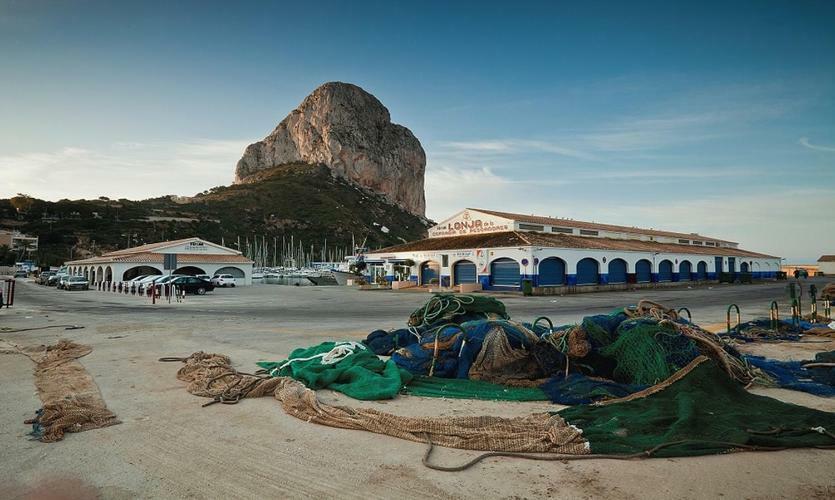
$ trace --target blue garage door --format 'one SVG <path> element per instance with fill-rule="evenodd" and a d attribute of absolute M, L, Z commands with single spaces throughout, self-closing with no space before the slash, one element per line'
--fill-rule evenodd
<path fill-rule="evenodd" d="M 639 260 L 636 264 L 636 283 L 646 283 L 651 282 L 651 263 L 647 260 Z"/>
<path fill-rule="evenodd" d="M 740 271 L 744 273 L 750 272 L 749 271 L 749 266 L 747 262 L 742 262 L 740 265 Z"/>
<path fill-rule="evenodd" d="M 665 282 L 672 281 L 672 270 L 673 266 L 671 261 L 667 260 L 662 260 L 659 264 L 658 278 L 659 282 Z"/>
<path fill-rule="evenodd" d="M 626 262 L 621 259 L 615 259 L 610 261 L 608 267 L 608 282 L 613 284 L 626 283 L 627 277 Z"/>
<path fill-rule="evenodd" d="M 706 280 L 707 278 L 707 263 L 703 261 L 700 261 L 697 265 L 697 279 L 700 280 Z"/>
<path fill-rule="evenodd" d="M 456 263 L 453 268 L 454 284 L 462 284 L 477 283 L 477 278 L 476 265 L 469 261 L 464 260 Z"/>
<path fill-rule="evenodd" d="M 518 263 L 515 260 L 506 258 L 494 260 L 491 266 L 491 284 L 495 286 L 512 286 L 516 287 L 520 286 L 520 271 Z"/>
<path fill-rule="evenodd" d="M 590 258 L 584 258 L 577 263 L 577 285 L 583 285 L 598 284 L 599 280 L 599 270 L 597 261 Z"/>
<path fill-rule="evenodd" d="M 421 285 L 428 285 L 433 283 L 432 279 L 439 280 L 440 272 L 440 268 L 438 263 L 429 261 L 421 265 Z"/>
<path fill-rule="evenodd" d="M 688 261 L 682 261 L 679 266 L 679 271 L 680 281 L 691 281 L 692 264 Z"/>
<path fill-rule="evenodd" d="M 723 262 L 723 258 L 721 257 L 715 257 L 715 270 L 718 277 L 718 273 L 720 273 L 724 272 Z"/>
<path fill-rule="evenodd" d="M 728 272 L 733 273 L 737 272 L 736 271 L 736 267 L 735 258 L 733 257 L 729 257 L 728 260 Z"/>
<path fill-rule="evenodd" d="M 543 260 L 539 265 L 539 273 L 538 284 L 541 286 L 548 286 L 563 285 L 565 282 L 565 262 L 561 259 L 552 257 Z"/>

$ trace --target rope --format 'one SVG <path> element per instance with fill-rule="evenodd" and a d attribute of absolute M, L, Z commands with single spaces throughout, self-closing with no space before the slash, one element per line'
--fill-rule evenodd
<path fill-rule="evenodd" d="M 663 443 L 644 451 L 626 455 L 610 454 L 591 454 L 583 455 L 561 454 L 533 454 L 513 452 L 488 452 L 477 456 L 469 461 L 457 466 L 443 466 L 430 463 L 430 457 L 434 446 L 428 435 L 424 434 L 427 444 L 427 448 L 422 459 L 422 463 L 425 467 L 442 472 L 458 472 L 466 470 L 484 460 L 493 457 L 503 457 L 542 461 L 565 461 L 599 459 L 629 460 L 651 458 L 660 450 L 677 445 L 688 444 L 716 445 L 749 451 L 782 451 L 789 448 L 783 447 L 772 447 L 730 442 L 688 439 Z M 822 428 L 811 428 L 807 431 L 819 432 L 835 439 L 835 435 Z M 835 446 L 815 446 L 819 449 L 835 449 Z M 753 434 L 764 434 L 755 432 L 749 431 Z M 765 433 L 772 434 L 771 430 Z"/>
<path fill-rule="evenodd" d="M 85 328 L 84 326 L 72 325 L 48 325 L 50 326 L 34 327 L 30 328 L 14 329 L 0 328 L 0 332 L 5 333 L 15 333 L 20 332 L 40 330 L 52 328 L 63 328 L 66 330 L 70 330 L 81 329 Z"/>
<path fill-rule="evenodd" d="M 366 347 L 361 343 L 353 341 L 347 341 L 345 342 L 337 342 L 333 348 L 326 353 L 321 353 L 307 357 L 301 358 L 291 358 L 284 361 L 269 373 L 273 376 L 278 376 L 279 371 L 294 362 L 308 361 L 321 358 L 321 364 L 326 365 L 335 364 L 345 358 L 359 350 L 366 350 Z"/>

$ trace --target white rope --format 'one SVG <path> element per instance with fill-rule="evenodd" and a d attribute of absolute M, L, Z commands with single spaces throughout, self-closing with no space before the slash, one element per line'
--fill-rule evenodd
<path fill-rule="evenodd" d="M 308 361 L 321 358 L 321 364 L 325 365 L 334 364 L 351 355 L 358 351 L 367 349 L 362 343 L 351 341 L 336 342 L 334 346 L 330 351 L 302 358 L 291 358 L 286 360 L 269 372 L 271 376 L 277 376 L 279 371 L 293 362 Z"/>

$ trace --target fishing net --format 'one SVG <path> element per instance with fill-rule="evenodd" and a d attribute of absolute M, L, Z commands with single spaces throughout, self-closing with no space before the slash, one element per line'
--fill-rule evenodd
<path fill-rule="evenodd" d="M 723 337 L 727 337 L 744 343 L 755 342 L 784 341 L 799 341 L 804 331 L 801 327 L 793 325 L 789 322 L 783 321 L 778 321 L 775 326 L 770 319 L 762 318 L 749 321 L 741 324 L 736 328 L 731 329 L 731 331 L 722 334 Z"/>
<path fill-rule="evenodd" d="M 452 294 L 435 294 L 427 303 L 416 310 L 409 316 L 408 326 L 419 326 L 434 325 L 440 323 L 460 323 L 468 320 L 481 319 L 509 319 L 504 304 L 500 301 L 492 297 L 480 295 Z"/>
<path fill-rule="evenodd" d="M 604 400 L 623 397 L 646 388 L 647 386 L 631 384 L 622 384 L 606 379 L 591 377 L 576 373 L 571 373 L 567 377 L 562 374 L 557 374 L 539 387 L 547 395 L 549 400 L 556 404 L 571 405 L 586 404 Z"/>
<path fill-rule="evenodd" d="M 826 397 L 835 396 L 835 350 L 816 354 L 815 360 L 803 361 L 778 361 L 759 356 L 747 355 L 743 358 L 751 365 L 760 369 L 768 375 L 778 387 L 805 392 Z"/>
<path fill-rule="evenodd" d="M 407 327 L 390 331 L 382 330 L 376 330 L 371 332 L 363 343 L 373 352 L 378 355 L 389 356 L 398 348 L 407 346 L 419 342 L 422 334 L 425 330 L 424 328 L 414 327 Z"/>
<path fill-rule="evenodd" d="M 639 398 L 597 406 L 591 405 L 575 406 L 558 412 L 569 424 L 579 427 L 589 441 L 593 454 L 629 454 L 652 451 L 655 456 L 689 456 L 721 453 L 733 450 L 755 449 L 759 447 L 782 448 L 834 446 L 835 438 L 831 431 L 835 426 L 835 414 L 781 402 L 771 398 L 752 394 L 728 377 L 714 361 L 706 361 L 699 364 L 685 375 L 661 390 Z"/>
<path fill-rule="evenodd" d="M 278 362 L 259 362 L 258 366 L 274 377 L 291 377 L 302 382 L 313 390 L 326 388 L 341 392 L 356 399 L 365 400 L 391 399 L 397 395 L 404 383 L 411 379 L 411 374 L 405 370 L 401 370 L 393 361 L 383 361 L 361 344 L 354 342 L 324 342 L 314 347 L 295 349 L 286 361 Z"/>
<path fill-rule="evenodd" d="M 91 353 L 92 347 L 61 339 L 56 344 L 40 348 L 23 348 L 16 346 L 14 352 L 26 355 L 35 362 L 34 378 L 36 387 L 43 406 L 35 412 L 35 417 L 24 422 L 32 425 L 32 435 L 43 442 L 54 442 L 62 440 L 67 432 L 80 432 L 115 425 L 120 423 L 116 415 L 109 410 L 94 380 L 78 359 Z"/>
<path fill-rule="evenodd" d="M 535 387 L 513 387 L 477 380 L 416 376 L 408 383 L 404 387 L 402 392 L 407 395 L 427 397 L 437 397 L 459 399 L 493 400 L 500 401 L 546 401 L 550 399 L 542 389 Z"/>

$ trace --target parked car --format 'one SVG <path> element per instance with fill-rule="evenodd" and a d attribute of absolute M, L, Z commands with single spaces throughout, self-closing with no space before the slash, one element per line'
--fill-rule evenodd
<path fill-rule="evenodd" d="M 168 275 L 160 277 L 161 278 L 157 280 L 153 283 L 157 287 L 170 283 L 174 280 L 181 277 L 185 277 L 187 275 L 175 274 L 171 274 L 173 275 Z"/>
<path fill-rule="evenodd" d="M 207 280 L 211 280 L 211 276 L 210 276 L 207 274 L 196 274 L 195 277 Z"/>
<path fill-rule="evenodd" d="M 50 271 L 42 271 L 39 275 L 38 280 L 37 278 L 37 283 L 41 285 L 47 285 L 48 283 L 49 278 L 55 274 L 54 272 Z"/>
<path fill-rule="evenodd" d="M 232 275 L 228 274 L 222 274 L 216 275 L 211 279 L 212 284 L 218 287 L 228 287 L 226 286 L 235 287 L 236 285 L 236 279 Z"/>
<path fill-rule="evenodd" d="M 57 287 L 58 289 L 62 289 L 69 279 L 69 278 L 74 277 L 79 277 L 83 278 L 83 276 L 71 276 L 67 274 L 61 274 L 63 275 L 59 275 L 59 278 L 57 282 Z"/>
<path fill-rule="evenodd" d="M 89 282 L 85 277 L 81 276 L 71 276 L 66 279 L 61 286 L 64 290 L 89 290 Z"/>
<path fill-rule="evenodd" d="M 203 295 L 208 291 L 214 290 L 215 286 L 210 281 L 193 276 L 181 276 L 171 281 L 178 289 L 183 290 L 187 293 L 194 293 L 199 295 Z"/>
<path fill-rule="evenodd" d="M 48 278 L 47 283 L 48 286 L 57 286 L 60 282 L 62 278 L 67 276 L 67 274 L 59 272 L 52 275 Z"/>
<path fill-rule="evenodd" d="M 138 292 L 142 293 L 148 287 L 157 280 L 158 280 L 164 277 L 163 275 L 149 275 L 138 281 L 134 283 L 136 287 Z"/>
<path fill-rule="evenodd" d="M 24 278 L 28 277 L 28 273 L 25 271 L 21 270 L 14 272 L 14 278 Z"/>

